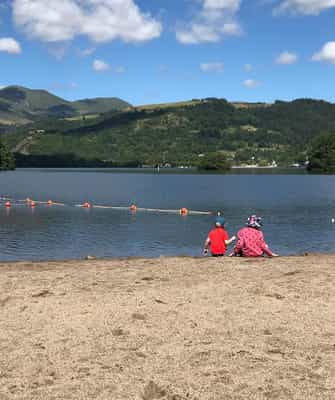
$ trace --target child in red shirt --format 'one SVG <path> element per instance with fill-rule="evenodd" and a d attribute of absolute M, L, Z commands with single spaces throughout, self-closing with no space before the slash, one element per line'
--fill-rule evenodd
<path fill-rule="evenodd" d="M 228 245 L 236 239 L 234 235 L 230 240 L 228 234 L 224 228 L 224 221 L 223 217 L 220 217 L 220 221 L 217 220 L 215 223 L 215 228 L 210 231 L 204 245 L 203 255 L 207 255 L 208 251 L 208 247 L 210 247 L 211 255 L 215 257 L 223 256 L 225 253 Z"/>

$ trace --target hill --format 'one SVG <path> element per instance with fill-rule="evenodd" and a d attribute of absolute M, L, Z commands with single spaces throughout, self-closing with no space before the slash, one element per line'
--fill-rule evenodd
<path fill-rule="evenodd" d="M 94 98 L 90 99 L 85 99 L 76 101 L 71 104 L 81 115 L 88 114 L 94 114 L 105 113 L 114 110 L 124 110 L 130 108 L 131 106 L 130 104 L 124 101 L 117 98 Z"/>
<path fill-rule="evenodd" d="M 258 103 L 254 105 L 237 106 L 222 99 L 212 98 L 168 105 L 144 106 L 106 113 L 93 118 L 82 118 L 70 120 L 60 119 L 45 119 L 25 126 L 8 128 L 2 138 L 19 156 L 24 165 L 41 165 L 55 166 L 76 165 L 77 161 L 110 165 L 199 165 L 204 158 L 213 153 L 223 155 L 233 164 L 239 165 L 248 164 L 268 165 L 274 160 L 279 165 L 285 166 L 294 163 L 304 163 L 311 141 L 322 133 L 335 134 L 335 105 L 328 102 L 308 99 L 300 99 L 290 102 L 277 101 L 273 104 Z M 71 160 L 69 165 L 66 160 Z"/>
<path fill-rule="evenodd" d="M 118 98 L 105 98 L 87 99 L 71 102 L 63 99 L 52 94 L 45 90 L 34 90 L 18 86 L 9 86 L 0 90 L 0 124 L 22 124 L 34 121 L 43 118 L 50 118 L 71 117 L 86 114 L 94 114 L 101 113 L 113 110 L 120 110 L 130 107 L 130 104 Z"/>

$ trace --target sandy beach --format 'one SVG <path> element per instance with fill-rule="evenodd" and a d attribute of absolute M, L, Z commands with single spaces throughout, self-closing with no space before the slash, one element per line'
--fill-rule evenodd
<path fill-rule="evenodd" d="M 4 263 L 0 264 L 0 399 L 39 399 L 178 400 L 277 399 L 335 399 L 335 255 L 309 255 L 271 259 L 205 258 L 174 258 Z"/>

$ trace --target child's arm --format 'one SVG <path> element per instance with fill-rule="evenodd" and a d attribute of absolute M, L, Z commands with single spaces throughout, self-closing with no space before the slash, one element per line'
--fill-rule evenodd
<path fill-rule="evenodd" d="M 264 253 L 271 257 L 278 257 L 278 254 L 272 252 L 269 247 L 266 243 L 264 239 L 263 233 L 261 236 L 261 247 Z"/>
<path fill-rule="evenodd" d="M 230 239 L 226 240 L 225 239 L 225 244 L 228 245 L 232 243 L 232 242 L 236 240 L 236 237 L 234 236 L 233 235 Z"/>
<path fill-rule="evenodd" d="M 243 246 L 243 239 L 238 233 L 237 238 L 237 243 L 236 243 L 232 253 L 231 252 L 231 256 L 235 256 L 239 254 L 242 250 Z"/>
<path fill-rule="evenodd" d="M 203 253 L 204 256 L 208 254 L 208 247 L 210 243 L 210 241 L 209 237 L 205 240 L 204 244 Z"/>

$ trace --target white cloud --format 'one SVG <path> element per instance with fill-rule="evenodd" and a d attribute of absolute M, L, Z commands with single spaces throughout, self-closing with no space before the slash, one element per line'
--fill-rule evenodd
<path fill-rule="evenodd" d="M 252 65 L 250 64 L 245 64 L 244 66 L 244 70 L 247 72 L 251 72 L 253 69 Z"/>
<path fill-rule="evenodd" d="M 220 41 L 221 36 L 214 30 L 211 27 L 194 23 L 190 27 L 190 31 L 177 31 L 176 36 L 178 41 L 184 44 L 195 44 L 209 42 L 216 42 Z"/>
<path fill-rule="evenodd" d="M 114 72 L 120 74 L 125 73 L 126 70 L 125 67 L 121 66 L 117 66 L 119 67 L 115 67 L 113 70 Z"/>
<path fill-rule="evenodd" d="M 0 51 L 5 52 L 12 54 L 20 54 L 21 52 L 21 47 L 20 45 L 15 39 L 11 38 L 0 38 Z"/>
<path fill-rule="evenodd" d="M 86 57 L 92 55 L 95 51 L 96 49 L 92 47 L 84 49 L 79 49 L 77 50 L 78 54 L 82 57 Z"/>
<path fill-rule="evenodd" d="M 329 8 L 335 7 L 335 0 L 283 0 L 274 10 L 274 14 L 283 14 L 288 13 L 310 15 L 318 15 L 324 10 L 331 9 Z"/>
<path fill-rule="evenodd" d="M 218 42 L 222 40 L 224 36 L 236 36 L 241 35 L 242 30 L 236 19 L 236 15 L 240 8 L 241 0 L 199 0 L 202 4 L 202 8 L 194 17 L 192 21 L 188 24 L 186 28 L 181 28 L 177 30 L 176 35 L 178 41 L 184 44 L 193 44 L 213 42 Z"/>
<path fill-rule="evenodd" d="M 110 69 L 110 65 L 104 61 L 103 60 L 95 59 L 93 63 L 93 69 L 97 72 L 102 72 L 106 71 Z"/>
<path fill-rule="evenodd" d="M 160 36 L 162 28 L 161 23 L 146 13 L 142 13 L 133 0 L 59 0 L 55 1 L 37 0 L 13 0 L 13 14 L 16 25 L 30 36 L 45 42 L 69 41 L 78 35 L 84 35 L 95 42 L 106 42 L 118 39 L 128 42 L 139 42 L 149 40 Z"/>
<path fill-rule="evenodd" d="M 215 62 L 213 63 L 202 63 L 200 66 L 201 71 L 206 72 L 212 72 L 219 73 L 223 72 L 224 68 L 224 64 L 221 62 Z"/>
<path fill-rule="evenodd" d="M 222 33 L 227 35 L 234 36 L 238 36 L 242 34 L 242 30 L 240 26 L 237 22 L 230 22 L 228 23 L 224 23 L 222 27 Z"/>
<path fill-rule="evenodd" d="M 284 51 L 276 58 L 275 62 L 278 64 L 287 65 L 296 63 L 298 61 L 298 57 L 297 54 L 291 52 L 285 51 Z"/>
<path fill-rule="evenodd" d="M 67 42 L 62 42 L 58 43 L 54 43 L 48 44 L 48 51 L 52 56 L 56 58 L 56 60 L 61 61 L 63 60 L 69 48 L 69 43 Z"/>
<path fill-rule="evenodd" d="M 126 72 L 126 68 L 123 66 L 118 66 L 114 67 L 108 63 L 100 59 L 96 59 L 93 63 L 93 69 L 97 72 L 103 72 L 110 71 L 118 74 L 122 74 Z"/>
<path fill-rule="evenodd" d="M 256 80 L 252 79 L 248 79 L 244 81 L 243 84 L 245 87 L 250 89 L 258 87 L 260 84 L 260 82 Z"/>
<path fill-rule="evenodd" d="M 204 9 L 210 9 L 208 10 L 215 9 L 220 9 L 227 10 L 232 12 L 236 12 L 239 10 L 240 6 L 240 0 L 203 0 L 204 4 L 203 5 Z"/>
<path fill-rule="evenodd" d="M 316 53 L 312 56 L 312 60 L 315 61 L 326 62 L 330 63 L 335 64 L 335 43 L 334 41 L 332 42 L 328 42 L 324 45 L 320 51 Z"/>

